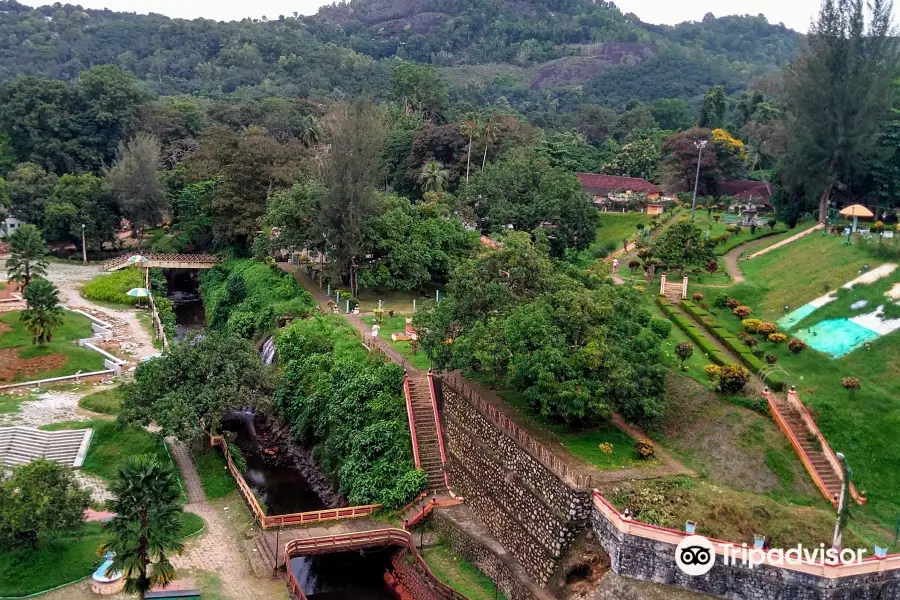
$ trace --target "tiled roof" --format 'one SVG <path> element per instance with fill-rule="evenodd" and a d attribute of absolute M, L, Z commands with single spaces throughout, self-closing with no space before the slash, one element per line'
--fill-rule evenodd
<path fill-rule="evenodd" d="M 771 196 L 771 185 L 764 181 L 746 180 L 719 181 L 720 190 L 722 195 L 731 196 L 744 200 L 757 199 L 769 200 Z"/>
<path fill-rule="evenodd" d="M 660 193 L 660 189 L 655 185 L 641 178 L 637 178 L 596 174 L 586 173 L 576 173 L 582 188 L 587 192 L 599 195 L 605 195 L 611 192 L 641 192 L 649 194 Z"/>

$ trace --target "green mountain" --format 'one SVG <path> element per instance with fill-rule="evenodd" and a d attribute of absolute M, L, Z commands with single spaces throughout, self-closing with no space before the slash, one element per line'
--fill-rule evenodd
<path fill-rule="evenodd" d="M 61 4 L 34 9 L 12 0 L 0 0 L 0 81 L 24 74 L 70 80 L 89 67 L 112 63 L 130 71 L 160 94 L 196 93 L 211 96 L 234 94 L 242 97 L 289 96 L 339 98 L 360 93 L 384 94 L 397 58 L 435 64 L 451 83 L 457 101 L 473 104 L 506 102 L 528 113 L 567 112 L 586 102 L 619 107 L 631 99 L 682 98 L 695 101 L 711 85 L 724 85 L 729 94 L 744 88 L 753 78 L 774 73 L 796 53 L 801 35 L 760 16 L 713 17 L 672 27 L 648 25 L 609 2 L 578 0 L 360 0 L 327 6 L 314 16 L 222 22 L 201 19 L 190 21 L 160 16 L 92 10 Z"/>

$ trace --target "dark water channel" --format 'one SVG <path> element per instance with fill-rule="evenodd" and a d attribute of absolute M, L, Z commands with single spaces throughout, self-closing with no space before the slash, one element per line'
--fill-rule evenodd
<path fill-rule="evenodd" d="M 321 474 L 310 473 L 310 467 L 287 446 L 283 433 L 270 429 L 265 420 L 248 411 L 232 411 L 222 423 L 222 429 L 231 433 L 235 444 L 240 448 L 247 464 L 243 477 L 264 505 L 266 514 L 273 515 L 309 511 L 346 504 L 324 484 Z M 383 576 L 390 562 L 390 554 L 396 549 L 389 549 L 361 552 L 350 552 L 293 558 L 289 565 L 309 600 L 395 600 L 384 582 Z"/>
<path fill-rule="evenodd" d="M 199 293 L 199 279 L 197 270 L 177 269 L 169 269 L 164 271 L 167 281 L 167 297 L 173 304 L 176 320 L 177 340 L 182 341 L 192 333 L 202 330 L 206 324 L 206 317 L 203 303 Z"/>

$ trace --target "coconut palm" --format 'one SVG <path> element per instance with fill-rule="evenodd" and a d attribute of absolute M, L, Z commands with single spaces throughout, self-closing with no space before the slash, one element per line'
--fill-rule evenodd
<path fill-rule="evenodd" d="M 23 289 L 27 287 L 33 278 L 46 275 L 48 263 L 46 259 L 48 251 L 41 232 L 32 224 L 24 224 L 7 238 L 10 245 L 10 254 L 7 263 L 7 270 L 9 279 L 18 282 Z"/>
<path fill-rule="evenodd" d="M 424 165 L 419 177 L 419 181 L 424 192 L 434 192 L 438 193 L 443 192 L 448 181 L 449 177 L 449 172 L 443 168 L 442 164 L 436 161 L 430 161 Z"/>
<path fill-rule="evenodd" d="M 63 324 L 63 310 L 59 302 L 59 296 L 57 288 L 50 282 L 42 278 L 36 278 L 25 288 L 24 295 L 27 305 L 20 318 L 25 328 L 32 335 L 32 343 L 44 346 L 46 342 L 51 341 L 54 331 Z"/>
<path fill-rule="evenodd" d="M 500 123 L 492 117 L 486 121 L 481 129 L 482 137 L 485 146 L 481 170 L 483 171 L 485 167 L 488 150 L 498 141 L 500 133 Z"/>
<path fill-rule="evenodd" d="M 168 557 L 173 553 L 180 554 L 184 549 L 181 541 L 182 509 L 178 501 L 180 493 L 176 476 L 171 465 L 161 463 L 152 455 L 130 456 L 119 470 L 118 477 L 110 487 L 114 497 L 111 508 L 117 515 L 103 527 L 108 539 L 98 549 L 99 554 L 114 553 L 107 575 L 121 571 L 126 581 L 125 592 L 138 594 L 142 600 L 152 587 L 169 585 L 176 573 Z"/>
<path fill-rule="evenodd" d="M 460 130 L 463 135 L 468 138 L 467 162 L 466 173 L 466 182 L 468 185 L 469 182 L 472 146 L 474 137 L 480 130 L 480 125 L 475 121 L 465 121 L 460 125 Z"/>

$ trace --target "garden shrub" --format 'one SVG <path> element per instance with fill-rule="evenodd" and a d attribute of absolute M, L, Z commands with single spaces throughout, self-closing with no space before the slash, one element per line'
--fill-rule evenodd
<path fill-rule="evenodd" d="M 787 340 L 787 335 L 780 333 L 772 333 L 767 336 L 767 339 L 771 342 L 775 344 L 780 344 Z"/>
<path fill-rule="evenodd" d="M 643 459 L 647 459 L 653 457 L 655 451 L 653 442 L 651 440 L 644 438 L 635 441 L 635 449 L 640 457 Z"/>
<path fill-rule="evenodd" d="M 775 323 L 767 322 L 763 322 L 758 325 L 756 329 L 756 333 L 766 336 L 776 333 L 777 329 L 777 325 Z"/>
<path fill-rule="evenodd" d="M 711 381 L 715 381 L 718 377 L 721 369 L 720 365 L 713 364 L 709 364 L 704 367 L 704 371 L 707 376 Z"/>
<path fill-rule="evenodd" d="M 715 307 L 721 308 L 725 308 L 729 299 L 726 293 L 720 293 L 715 296 L 713 303 Z"/>
<path fill-rule="evenodd" d="M 798 339 L 794 338 L 789 341 L 788 346 L 789 350 L 795 354 L 798 354 L 803 351 L 806 347 L 806 343 Z"/>
<path fill-rule="evenodd" d="M 745 332 L 752 334 L 759 332 L 759 328 L 762 323 L 761 319 L 757 319 L 744 319 L 742 322 L 742 326 Z"/>
<path fill-rule="evenodd" d="M 688 336 L 712 362 L 719 364 L 726 364 L 728 361 L 726 356 L 699 331 L 691 319 L 687 318 L 676 310 L 668 301 L 663 298 L 658 298 L 657 300 L 662 309 L 678 327 L 684 331 Z"/>
<path fill-rule="evenodd" d="M 664 339 L 670 335 L 672 327 L 671 321 L 659 318 L 653 318 L 650 324 L 650 329 L 659 336 Z"/>
<path fill-rule="evenodd" d="M 771 354 L 767 354 L 765 358 L 766 358 L 766 362 L 771 365 L 776 363 L 778 359 L 777 355 Z"/>
<path fill-rule="evenodd" d="M 145 286 L 145 275 L 143 270 L 135 267 L 130 267 L 106 274 L 99 275 L 86 284 L 82 292 L 84 297 L 91 300 L 132 306 L 136 304 L 139 299 L 127 295 L 128 290 Z M 146 302 L 146 298 L 141 301 Z"/>
<path fill-rule="evenodd" d="M 698 292 L 699 293 L 694 293 L 692 297 L 694 301 L 698 302 L 702 300 L 703 300 L 704 296 L 703 294 Z"/>
<path fill-rule="evenodd" d="M 719 389 L 724 393 L 733 394 L 742 390 L 746 385 L 749 380 L 750 375 L 747 369 L 741 365 L 729 364 L 721 367 L 718 374 Z"/>
<path fill-rule="evenodd" d="M 725 302 L 725 307 L 733 309 L 739 306 L 740 306 L 740 304 L 738 300 L 733 298 L 728 298 Z"/>
<path fill-rule="evenodd" d="M 733 309 L 732 313 L 739 318 L 743 319 L 747 317 L 752 313 L 752 310 L 749 306 L 741 305 Z"/>

